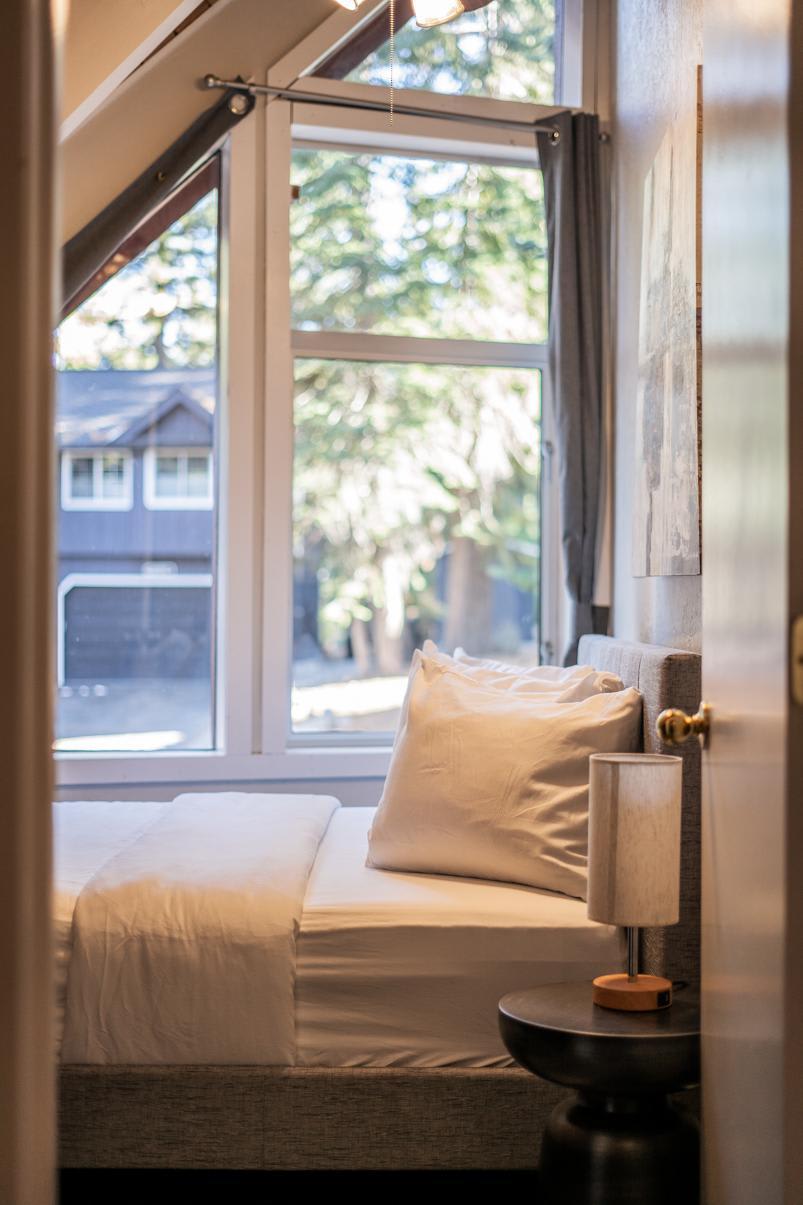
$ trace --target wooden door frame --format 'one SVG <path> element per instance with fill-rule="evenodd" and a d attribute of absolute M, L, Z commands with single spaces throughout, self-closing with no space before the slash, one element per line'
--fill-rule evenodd
<path fill-rule="evenodd" d="M 53 446 L 51 341 L 55 312 L 54 202 L 55 90 L 55 34 L 52 15 L 67 12 L 45 0 L 6 0 L 0 49 L 0 157 L 5 175 L 0 195 L 0 355 L 4 376 L 3 402 L 0 408 L 0 563 L 4 577 L 0 598 L 0 627 L 4 644 L 0 667 L 0 762 L 3 768 L 3 797 L 0 808 L 0 1201 L 20 1205 L 43 1205 L 54 1200 L 54 1114 L 53 971 L 50 936 L 51 888 L 51 700 L 53 692 L 52 638 Z"/>

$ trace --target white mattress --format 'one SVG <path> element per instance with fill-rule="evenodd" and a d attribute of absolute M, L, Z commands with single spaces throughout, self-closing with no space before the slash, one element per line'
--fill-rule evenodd
<path fill-rule="evenodd" d="M 510 1063 L 497 1032 L 497 1001 L 507 991 L 550 981 L 586 979 L 620 965 L 620 938 L 614 929 L 588 921 L 584 902 L 527 887 L 443 876 L 401 873 L 365 867 L 367 834 L 375 809 L 343 807 L 333 815 L 309 878 L 298 937 L 296 973 L 296 1063 L 306 1066 L 496 1066 Z M 161 802 L 79 802 L 55 804 L 55 928 L 59 1036 L 62 1029 L 74 907 L 82 888 L 106 862 L 159 819 L 167 805 Z"/>
<path fill-rule="evenodd" d="M 502 1066 L 510 1062 L 497 1031 L 497 1002 L 505 992 L 548 982 L 586 979 L 618 967 L 622 954 L 617 930 L 588 921 L 584 902 L 537 889 L 482 880 L 396 872 L 365 867 L 367 834 L 375 809 L 345 807 L 333 816 L 310 876 L 298 942 L 296 988 L 297 1062 L 309 1066 Z"/>

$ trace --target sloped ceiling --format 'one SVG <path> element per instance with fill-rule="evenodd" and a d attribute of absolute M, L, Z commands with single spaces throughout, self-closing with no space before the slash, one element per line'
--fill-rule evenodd
<path fill-rule="evenodd" d="M 266 70 L 337 9 L 331 0 L 219 0 L 144 63 L 131 73 L 89 117 L 62 142 L 62 242 L 66 242 L 134 179 L 215 99 L 197 85 L 207 71 L 223 76 L 264 79 Z M 138 7 L 129 0 L 73 0 L 79 9 L 84 5 L 124 9 Z M 76 28 L 71 52 L 74 66 L 82 59 Z M 151 17 L 156 20 L 156 0 L 138 0 L 143 7 L 152 8 Z M 174 25 L 189 15 L 173 0 L 173 15 L 181 11 Z M 162 8 L 171 8 L 169 0 L 162 0 Z M 79 95 L 73 81 L 71 97 Z M 147 57 L 139 51 L 139 63 Z M 92 93 L 91 79 L 85 86 Z M 198 0 L 188 10 L 198 9 Z M 120 45 L 117 57 L 125 53 Z"/>
<path fill-rule="evenodd" d="M 74 0 L 70 6 L 65 39 L 61 107 L 62 129 L 73 130 L 91 115 L 92 111 L 184 21 L 189 18 L 198 5 L 197 0 L 98 0 Z"/>

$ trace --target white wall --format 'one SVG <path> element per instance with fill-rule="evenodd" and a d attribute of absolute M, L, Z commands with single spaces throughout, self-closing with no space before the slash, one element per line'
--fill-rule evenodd
<path fill-rule="evenodd" d="M 616 16 L 614 118 L 613 134 L 616 214 L 614 258 L 616 295 L 614 306 L 615 332 L 615 502 L 614 633 L 617 637 L 700 650 L 701 609 L 701 577 L 633 578 L 631 570 L 632 511 L 641 239 L 643 184 L 667 127 L 683 107 L 696 105 L 696 66 L 702 62 L 702 0 L 619 0 Z"/>

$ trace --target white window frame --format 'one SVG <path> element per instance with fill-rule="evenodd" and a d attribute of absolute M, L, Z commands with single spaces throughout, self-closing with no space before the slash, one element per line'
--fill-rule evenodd
<path fill-rule="evenodd" d="M 87 448 L 62 449 L 60 484 L 61 508 L 65 511 L 127 511 L 133 508 L 133 459 L 129 449 L 108 447 L 103 449 Z M 123 496 L 119 498 L 103 497 L 103 459 L 110 456 L 119 457 L 123 463 Z M 93 497 L 74 497 L 72 493 L 72 469 L 73 461 L 79 459 L 90 459 L 93 463 Z"/>
<path fill-rule="evenodd" d="M 147 447 L 143 454 L 143 499 L 145 507 L 150 510 L 211 510 L 214 505 L 214 462 L 213 449 L 207 446 L 192 447 L 188 446 L 165 446 Z M 178 458 L 180 466 L 183 462 L 185 479 L 187 472 L 187 459 L 205 457 L 208 465 L 208 489 L 206 494 L 202 496 L 178 495 L 174 497 L 161 497 L 156 491 L 157 475 L 156 470 L 157 460 L 161 456 Z"/>
<path fill-rule="evenodd" d="M 215 789 L 258 783 L 288 791 L 331 790 L 347 802 L 376 803 L 390 761 L 390 742 L 364 734 L 314 734 L 291 738 L 293 361 L 296 354 L 332 356 L 336 350 L 329 334 L 291 331 L 289 277 L 289 178 L 293 139 L 375 149 L 512 163 L 534 161 L 534 140 L 528 132 L 396 116 L 391 136 L 387 116 L 259 97 L 253 113 L 232 132 L 223 151 L 220 287 L 220 404 L 215 464 L 218 479 L 216 749 L 207 753 L 184 752 L 83 754 L 62 752 L 56 755 L 58 791 L 66 797 L 107 797 L 113 787 L 121 798 L 169 798 L 188 783 Z M 596 0 L 565 0 L 561 106 L 578 105 L 606 116 L 608 9 Z M 313 78 L 315 67 L 385 5 L 384 0 L 367 0 L 355 14 L 339 8 L 262 77 L 272 86 L 340 95 L 377 94 L 377 88 Z M 542 638 L 559 651 L 564 601 L 558 532 L 558 482 L 547 375 L 542 373 L 542 557 L 554 566 L 542 589 Z M 382 336 L 381 359 L 442 363 L 469 362 L 500 366 L 545 368 L 546 347 L 485 343 L 478 357 L 473 340 L 422 341 Z M 397 93 L 400 103 L 534 122 L 548 119 L 557 108 L 476 97 L 451 97 L 413 90 Z M 376 336 L 360 349 L 358 335 L 343 337 L 340 353 L 362 359 L 381 349 Z"/>
<path fill-rule="evenodd" d="M 268 274 L 275 287 L 274 317 L 265 327 L 271 365 L 281 367 L 269 383 L 268 414 L 282 415 L 281 430 L 270 433 L 266 447 L 267 476 L 271 480 L 292 466 L 279 506 L 274 495 L 270 519 L 271 533 L 278 546 L 282 529 L 292 531 L 292 484 L 293 364 L 297 357 L 395 363 L 443 364 L 537 370 L 541 373 L 542 439 L 554 447 L 545 430 L 549 410 L 546 345 L 463 339 L 423 338 L 367 333 L 293 330 L 290 324 L 289 237 L 289 206 L 280 207 L 289 190 L 292 150 L 309 146 L 338 150 L 453 158 L 538 168 L 538 156 L 531 136 L 467 125 L 461 128 L 459 140 L 454 139 L 455 129 L 434 119 L 395 119 L 392 131 L 384 114 L 330 110 L 307 104 L 278 103 L 267 110 L 271 129 L 268 146 L 269 211 L 273 201 L 275 221 L 268 247 Z M 353 733 L 293 733 L 289 687 L 280 701 L 273 690 L 264 706 L 263 742 L 276 753 L 283 748 L 388 746 L 393 734 Z M 271 630 L 288 630 L 288 598 L 292 598 L 292 563 L 285 572 L 270 564 L 271 583 L 266 620 Z M 555 566 L 545 575 L 551 581 L 556 570 L 557 512 L 545 481 L 541 520 L 542 565 Z M 541 610 L 541 643 L 556 648 L 555 611 L 544 589 Z M 292 680 L 292 663 L 284 663 L 278 681 Z M 313 81 L 328 92 L 333 81 Z"/>

